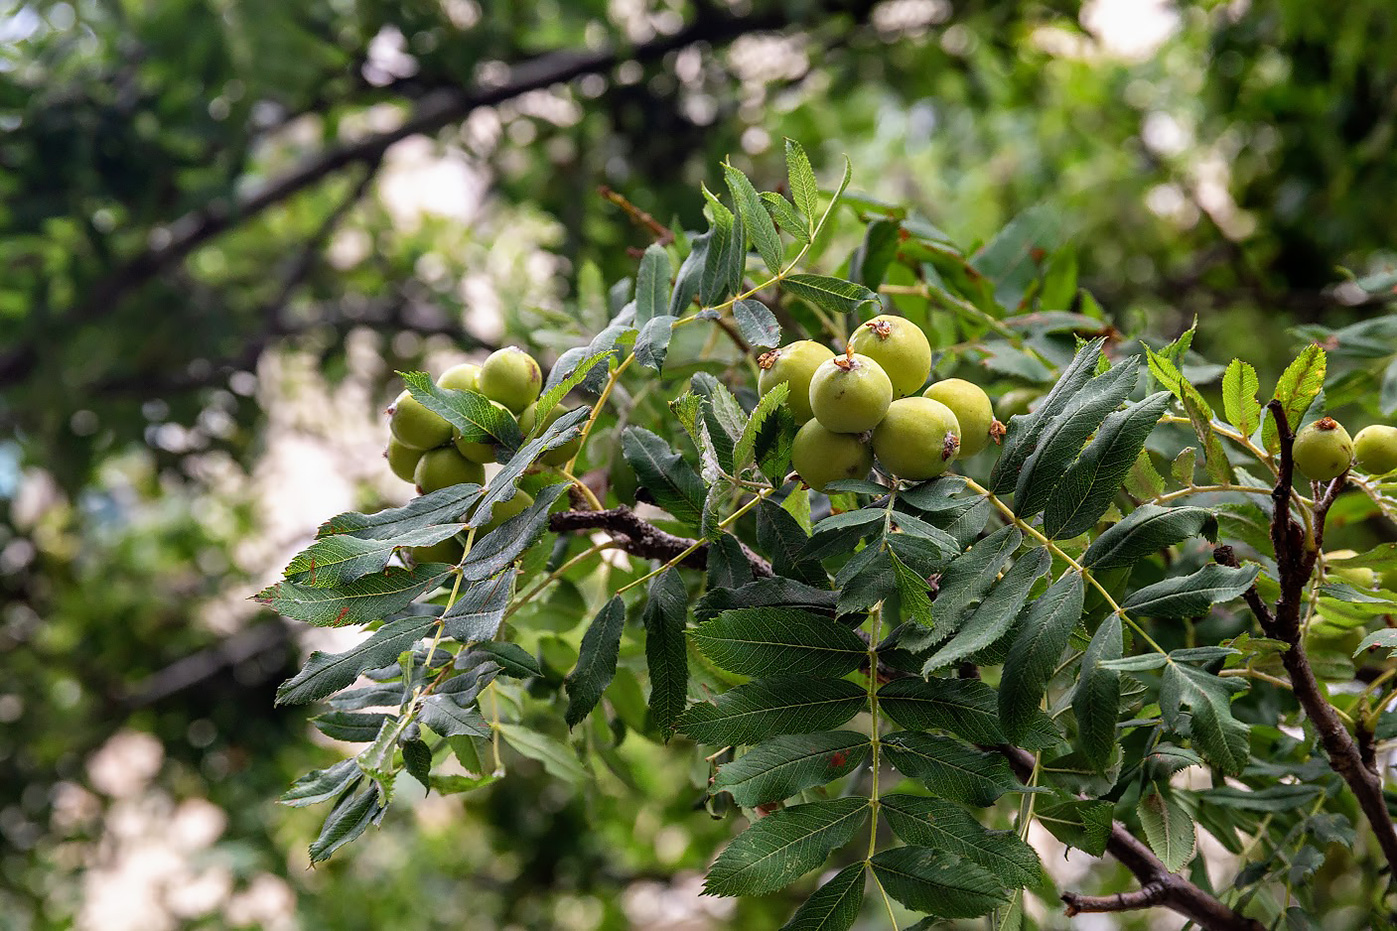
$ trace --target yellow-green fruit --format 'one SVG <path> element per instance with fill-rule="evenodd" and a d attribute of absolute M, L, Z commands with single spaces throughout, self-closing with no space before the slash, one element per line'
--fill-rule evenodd
<path fill-rule="evenodd" d="M 425 452 L 415 470 L 414 479 L 419 492 L 424 494 L 460 483 L 484 484 L 484 466 L 465 458 L 452 446 Z"/>
<path fill-rule="evenodd" d="M 1392 592 L 1397 592 L 1397 569 L 1388 569 L 1379 576 L 1378 583 L 1380 589 Z"/>
<path fill-rule="evenodd" d="M 994 411 L 989 397 L 979 386 L 960 378 L 952 378 L 933 383 L 922 396 L 941 402 L 953 412 L 960 426 L 960 457 L 965 458 L 976 454 L 986 446 L 990 439 L 989 431 L 994 419 Z"/>
<path fill-rule="evenodd" d="M 1011 416 L 1028 414 L 1042 394 L 1041 390 L 1029 388 L 1017 388 L 1004 393 L 997 404 L 999 416 L 1007 421 Z"/>
<path fill-rule="evenodd" d="M 893 399 L 893 388 L 889 377 L 878 363 L 865 355 L 840 355 L 823 362 L 816 370 L 810 382 L 810 406 L 815 419 L 829 431 L 839 433 L 860 433 L 874 428 L 882 419 Z"/>
<path fill-rule="evenodd" d="M 760 371 L 758 385 L 761 394 L 765 395 L 777 385 L 783 383 L 789 384 L 787 404 L 798 424 L 804 424 L 813 417 L 810 405 L 810 382 L 817 368 L 824 362 L 832 358 L 835 354 L 827 347 L 811 340 L 800 340 L 763 354 L 758 360 Z"/>
<path fill-rule="evenodd" d="M 466 458 L 474 462 L 485 464 L 497 461 L 497 450 L 494 444 L 487 442 L 463 442 L 458 431 L 453 431 L 453 442 L 457 450 Z M 497 402 L 492 401 L 491 404 L 503 414 L 512 418 L 513 414 L 506 408 Z"/>
<path fill-rule="evenodd" d="M 926 397 L 912 397 L 894 401 L 888 409 L 886 416 L 873 432 L 873 449 L 880 463 L 896 476 L 907 479 L 927 479 L 942 475 L 957 456 L 961 444 L 959 424 L 953 411 L 941 402 Z"/>
<path fill-rule="evenodd" d="M 384 454 L 391 471 L 402 480 L 410 483 L 414 482 L 415 468 L 425 451 L 407 446 L 391 436 Z"/>
<path fill-rule="evenodd" d="M 805 483 L 818 491 L 823 491 L 829 483 L 842 479 L 864 479 L 873 466 L 873 450 L 857 434 L 830 432 L 816 420 L 810 420 L 801 427 L 794 438 L 792 450 L 792 465 Z"/>
<path fill-rule="evenodd" d="M 533 497 L 521 489 L 516 489 L 515 495 L 507 501 L 496 503 L 493 507 L 490 519 L 476 531 L 477 537 L 481 537 L 503 524 L 506 520 L 521 513 L 534 503 Z"/>
<path fill-rule="evenodd" d="M 1397 427 L 1382 425 L 1371 425 L 1360 430 L 1354 438 L 1353 443 L 1355 457 L 1360 468 L 1373 475 L 1384 475 L 1397 469 Z"/>
<path fill-rule="evenodd" d="M 582 440 L 580 436 L 542 455 L 539 459 L 546 464 L 556 466 L 566 465 L 581 450 Z M 536 425 L 536 404 L 531 404 L 519 415 L 519 423 L 521 430 L 526 437 L 534 432 Z M 550 411 L 543 426 L 538 430 L 539 436 L 565 414 L 570 412 L 556 404 Z"/>
<path fill-rule="evenodd" d="M 1340 567 L 1329 567 L 1329 574 L 1358 588 L 1368 589 L 1376 586 L 1377 576 L 1373 569 L 1364 567 Z"/>
<path fill-rule="evenodd" d="M 462 363 L 444 370 L 435 383 L 441 388 L 450 389 L 479 391 L 479 377 L 481 366 L 474 363 Z"/>
<path fill-rule="evenodd" d="M 413 547 L 411 551 L 413 562 L 419 565 L 430 563 L 438 563 L 455 564 L 459 562 L 464 554 L 464 545 L 455 537 L 451 537 L 435 544 Z"/>
<path fill-rule="evenodd" d="M 402 444 L 420 450 L 434 449 L 451 441 L 452 427 L 446 420 L 426 408 L 404 390 L 389 409 L 391 434 Z"/>
<path fill-rule="evenodd" d="M 542 387 L 542 375 L 538 363 L 528 353 L 517 347 L 507 347 L 491 354 L 482 364 L 478 379 L 478 390 L 492 400 L 498 402 L 517 414 L 538 398 Z"/>
<path fill-rule="evenodd" d="M 900 398 L 915 394 L 925 383 L 931 371 L 931 347 L 923 331 L 906 318 L 890 315 L 880 315 L 858 327 L 847 342 L 852 351 L 870 357 L 882 367 L 891 381 L 896 397 Z"/>
<path fill-rule="evenodd" d="M 1336 478 L 1346 472 L 1351 466 L 1353 457 L 1353 444 L 1348 434 L 1338 422 L 1327 416 L 1302 428 L 1296 435 L 1293 448 L 1294 462 L 1306 476 L 1315 481 L 1326 481 Z"/>

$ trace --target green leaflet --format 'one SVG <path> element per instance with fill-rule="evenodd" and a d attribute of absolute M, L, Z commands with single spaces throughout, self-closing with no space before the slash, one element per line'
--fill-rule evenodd
<path fill-rule="evenodd" d="M 1104 338 L 1097 338 L 1083 345 L 1053 387 L 1031 414 L 1013 416 L 1008 425 L 1008 432 L 990 476 L 989 489 L 996 494 L 1005 494 L 1013 490 L 1025 463 L 1037 444 L 1042 427 L 1058 419 L 1078 392 L 1093 376 L 1097 359 L 1104 343 Z"/>
<path fill-rule="evenodd" d="M 1006 743 L 1007 739 L 1000 726 L 996 690 L 976 679 L 906 678 L 893 680 L 882 687 L 878 694 L 880 707 L 897 723 L 910 730 L 942 729 L 975 744 L 990 745 Z M 1018 743 L 1030 749 L 1051 745 L 1058 738 L 1050 718 L 1040 713 Z"/>
<path fill-rule="evenodd" d="M 1043 878 L 1038 854 L 1012 831 L 988 830 L 960 805 L 942 800 L 902 794 L 893 794 L 881 797 L 880 810 L 893 830 L 905 843 L 943 850 L 979 864 L 1000 880 L 1004 889 L 1036 884 Z"/>
<path fill-rule="evenodd" d="M 455 523 L 465 516 L 485 491 L 475 484 L 461 484 L 442 489 L 415 498 L 403 507 L 387 509 L 368 515 L 350 512 L 340 514 L 321 525 L 317 532 L 317 540 L 336 534 L 346 534 L 367 539 L 386 540 L 432 526 Z"/>
<path fill-rule="evenodd" d="M 539 490 L 532 505 L 494 530 L 477 539 L 471 550 L 459 566 L 463 583 L 490 578 L 501 572 L 517 559 L 541 537 L 547 526 L 548 515 L 554 503 L 567 488 L 566 484 L 553 484 Z"/>
<path fill-rule="evenodd" d="M 363 538 L 346 534 L 334 534 L 320 538 L 292 559 L 283 574 L 291 581 L 313 587 L 331 588 L 383 569 L 398 548 L 429 545 L 446 539 L 465 529 L 465 523 L 444 523 L 405 532 L 386 539 Z"/>
<path fill-rule="evenodd" d="M 1282 374 L 1277 384 L 1274 398 L 1281 401 L 1291 432 L 1298 431 L 1306 412 L 1323 388 L 1327 367 L 1326 354 L 1318 344 L 1312 343 L 1303 349 Z M 1275 419 L 1268 411 L 1262 426 L 1262 438 L 1266 449 L 1274 455 L 1279 453 L 1280 448 L 1278 428 Z"/>
<path fill-rule="evenodd" d="M 327 860 L 334 852 L 355 839 L 365 831 L 369 825 L 381 817 L 387 806 L 387 802 L 381 798 L 377 784 L 371 783 L 356 793 L 346 793 L 327 817 L 318 836 L 309 849 L 311 863 Z"/>
<path fill-rule="evenodd" d="M 1119 615 L 1113 612 L 1100 624 L 1083 656 L 1072 700 L 1073 712 L 1078 722 L 1078 741 L 1084 757 L 1099 773 L 1105 772 L 1115 747 L 1120 698 L 1120 672 L 1102 666 L 1101 662 L 1119 659 L 1122 654 L 1122 627 Z"/>
<path fill-rule="evenodd" d="M 1224 412 L 1228 420 L 1243 437 L 1250 437 L 1260 425 L 1262 409 L 1257 397 L 1260 385 L 1255 368 L 1250 364 L 1235 358 L 1227 367 L 1223 377 L 1222 388 Z"/>
<path fill-rule="evenodd" d="M 1100 856 L 1104 853 L 1112 828 L 1113 805 L 1110 801 L 1068 799 L 1038 807 L 1037 818 L 1059 841 L 1082 850 L 1094 856 Z"/>
<path fill-rule="evenodd" d="M 253 596 L 255 600 L 290 618 L 318 626 L 340 627 L 377 621 L 406 607 L 420 595 L 436 586 L 449 574 L 451 567 L 440 564 L 424 564 L 409 569 L 393 567 L 335 588 L 314 588 L 286 581 L 276 583 Z"/>
<path fill-rule="evenodd" d="M 1230 600 L 1250 588 L 1261 569 L 1257 564 L 1237 569 L 1218 565 L 1206 565 L 1187 576 L 1169 578 L 1137 590 L 1126 598 L 1122 606 L 1128 613 L 1159 617 L 1188 617 L 1203 614 L 1215 603 Z"/>
<path fill-rule="evenodd" d="M 730 610 L 699 626 L 692 635 L 699 649 L 719 667 L 738 674 L 756 677 L 778 674 L 833 678 L 849 673 L 867 659 L 868 647 L 853 631 L 825 617 L 796 609 L 767 607 Z"/>
<path fill-rule="evenodd" d="M 707 894 L 728 896 L 765 894 L 777 891 L 823 863 L 831 851 L 849 841 L 868 816 L 869 801 L 861 797 L 848 797 L 800 805 L 774 812 L 755 822 L 724 849 L 709 870 L 704 890 Z"/>
<path fill-rule="evenodd" d="M 1138 813 L 1148 841 L 1151 847 L 1170 872 L 1177 872 L 1193 857 L 1196 839 L 1193 819 L 1176 801 L 1158 792 L 1152 791 L 1141 798 L 1138 808 Z"/>
<path fill-rule="evenodd" d="M 1028 605 L 1020 616 L 1017 632 L 1004 666 L 999 694 L 1000 723 L 1012 742 L 1026 732 L 1071 634 L 1081 617 L 1084 595 L 1083 576 L 1069 569 L 1039 598 Z"/>
<path fill-rule="evenodd" d="M 863 304 L 878 301 L 877 295 L 865 286 L 839 278 L 810 274 L 794 274 L 782 280 L 781 286 L 786 292 L 829 312 L 843 314 L 855 313 Z"/>
<path fill-rule="evenodd" d="M 1192 666 L 1174 662 L 1165 667 L 1159 701 L 1165 724 L 1177 733 L 1187 733 L 1196 749 L 1208 760 L 1229 774 L 1236 775 L 1242 772 L 1249 759 L 1249 727 L 1232 715 L 1230 704 L 1233 694 L 1247 690 L 1246 682 L 1233 678 L 1224 679 Z M 1190 711 L 1187 720 L 1182 712 L 1186 707 Z"/>
<path fill-rule="evenodd" d="M 700 523 L 706 492 L 703 482 L 693 468 L 660 437 L 643 427 L 629 426 L 622 432 L 622 451 L 627 462 L 635 471 L 641 485 L 649 491 L 657 504 L 682 522 L 695 526 Z"/>
<path fill-rule="evenodd" d="M 819 215 L 819 188 L 808 157 L 800 144 L 788 138 L 785 142 L 785 152 L 788 171 L 788 182 L 794 203 L 803 216 L 806 230 L 813 231 Z"/>
<path fill-rule="evenodd" d="M 772 274 L 779 274 L 783 265 L 784 249 L 779 235 L 757 192 L 746 175 L 729 164 L 724 164 L 723 168 L 726 182 L 733 199 L 735 207 L 755 248 Z"/>
<path fill-rule="evenodd" d="M 905 636 L 904 646 L 914 651 L 926 649 L 954 634 L 968 617 L 971 606 L 984 597 L 1022 542 L 1022 533 L 1011 525 L 997 530 L 977 543 L 953 561 L 942 574 L 937 595 L 932 605 L 933 625 L 928 631 L 914 630 Z"/>
<path fill-rule="evenodd" d="M 780 344 L 781 334 L 780 325 L 772 311 L 765 304 L 753 299 L 745 299 L 736 302 L 733 307 L 733 316 L 740 334 L 753 348 L 770 348 Z"/>
<path fill-rule="evenodd" d="M 884 739 L 883 748 L 889 762 L 901 772 L 918 780 L 939 797 L 978 806 L 989 806 L 1003 793 L 1021 788 L 1004 758 L 998 754 L 979 751 L 953 739 L 912 731 L 901 731 Z"/>
<path fill-rule="evenodd" d="M 974 655 L 996 643 L 1008 632 L 1027 600 L 1031 588 L 1051 566 L 1051 556 L 1045 547 L 1035 547 L 1019 557 L 1014 564 L 994 585 L 959 631 L 925 662 L 922 671 L 924 676 Z"/>
<path fill-rule="evenodd" d="M 684 636 L 688 607 L 688 591 L 678 570 L 670 569 L 653 579 L 648 587 L 648 599 L 642 614 L 646 635 L 645 653 L 651 686 L 649 708 L 659 731 L 667 741 L 686 703 L 688 676 L 688 659 Z"/>
<path fill-rule="evenodd" d="M 450 609 L 443 614 L 442 618 L 446 634 L 462 644 L 493 640 L 499 630 L 512 596 L 517 570 L 511 567 L 492 577 L 466 585 Z"/>
<path fill-rule="evenodd" d="M 1107 509 L 1170 400 L 1169 392 L 1160 392 L 1107 416 L 1093 439 L 1075 462 L 1067 469 L 1048 502 L 1044 514 L 1044 530 L 1050 538 L 1070 538 L 1091 529 Z"/>
<path fill-rule="evenodd" d="M 849 931 L 857 917 L 863 900 L 865 880 L 864 865 L 861 861 L 844 868 L 807 899 L 780 931 Z"/>
<path fill-rule="evenodd" d="M 522 755 L 541 763 L 548 774 L 574 785 L 581 785 L 590 777 L 578 761 L 576 753 L 569 747 L 556 739 L 520 725 L 501 722 L 495 727 L 508 745 Z"/>
<path fill-rule="evenodd" d="M 750 682 L 715 697 L 712 701 L 692 704 L 679 720 L 679 730 L 697 742 L 718 745 L 751 744 L 784 733 L 805 733 L 831 729 L 845 722 L 863 707 L 866 697 L 863 686 L 843 680 L 811 679 L 801 676 L 777 676 Z"/>
<path fill-rule="evenodd" d="M 981 916 L 1007 903 L 1001 884 L 990 871 L 975 863 L 944 851 L 918 846 L 907 846 L 885 850 L 872 857 L 871 866 L 877 878 L 889 895 L 909 908 L 947 918 L 971 918 Z"/>
<path fill-rule="evenodd" d="M 292 678 L 278 686 L 276 704 L 297 704 L 318 700 L 352 684 L 364 670 L 381 667 L 395 661 L 399 654 L 423 638 L 436 622 L 434 616 L 409 616 L 389 622 L 360 644 L 341 653 L 313 652 L 302 669 Z"/>
<path fill-rule="evenodd" d="M 1096 571 L 1131 566 L 1138 561 L 1167 547 L 1201 534 L 1209 539 L 1216 539 L 1217 521 L 1211 511 L 1198 507 L 1163 507 L 1152 504 L 1143 504 L 1101 534 L 1088 548 L 1081 560 L 1084 566 Z"/>
<path fill-rule="evenodd" d="M 668 314 L 670 287 L 672 268 L 668 253 L 664 247 L 658 244 L 650 244 L 643 254 L 636 277 L 635 310 L 635 325 L 643 331 L 647 323 L 656 317 Z"/>
<path fill-rule="evenodd" d="M 615 674 L 621 638 L 625 622 L 625 604 L 619 595 L 612 597 L 598 614 L 582 638 L 577 665 L 564 681 L 569 700 L 564 719 L 569 727 L 575 727 L 593 709 Z"/>
<path fill-rule="evenodd" d="M 511 450 L 517 449 L 522 438 L 516 419 L 489 401 L 485 396 L 475 391 L 459 389 L 445 389 L 438 387 L 426 372 L 399 372 L 412 397 L 429 410 L 445 419 L 458 431 L 465 442 L 497 443 Z"/>
<path fill-rule="evenodd" d="M 824 785 L 851 772 L 863 763 L 869 752 L 868 735 L 850 731 L 832 731 L 807 734 L 781 735 L 754 747 L 741 757 L 721 767 L 710 788 L 713 793 L 725 791 L 732 795 L 737 804 L 748 807 L 789 798 L 806 789 Z"/>

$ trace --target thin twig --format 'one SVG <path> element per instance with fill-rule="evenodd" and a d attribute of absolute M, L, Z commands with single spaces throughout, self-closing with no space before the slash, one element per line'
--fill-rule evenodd
<path fill-rule="evenodd" d="M 668 533 L 645 521 L 629 507 L 621 506 L 601 511 L 572 510 L 555 513 L 550 519 L 550 530 L 558 533 L 588 529 L 599 529 L 607 531 L 616 539 L 619 548 L 637 557 L 655 559 L 673 559 L 694 546 L 698 541 Z M 740 544 L 754 575 L 770 578 L 774 574 L 770 563 L 744 545 Z M 683 567 L 701 569 L 706 567 L 708 548 L 705 544 L 691 553 L 680 563 Z"/>

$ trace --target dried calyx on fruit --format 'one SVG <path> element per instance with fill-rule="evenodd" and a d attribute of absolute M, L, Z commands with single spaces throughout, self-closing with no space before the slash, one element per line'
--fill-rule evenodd
<path fill-rule="evenodd" d="M 797 424 L 803 424 L 811 419 L 813 415 L 810 404 L 810 385 L 812 377 L 819 366 L 834 356 L 832 350 L 812 340 L 800 340 L 762 354 L 758 360 L 759 370 L 758 387 L 761 394 L 765 395 L 777 385 L 784 383 L 788 385 L 787 404 Z"/>
<path fill-rule="evenodd" d="M 891 315 L 880 315 L 859 326 L 849 339 L 849 351 L 867 356 L 879 364 L 891 380 L 896 397 L 901 398 L 914 394 L 922 388 L 931 372 L 931 349 L 928 339 L 920 328 L 907 319 Z"/>
<path fill-rule="evenodd" d="M 954 413 L 945 404 L 929 398 L 913 397 L 893 401 L 886 416 L 873 432 L 873 449 L 880 463 L 893 474 L 906 479 L 929 479 L 943 474 L 957 456 L 961 446 L 960 427 Z"/>
<path fill-rule="evenodd" d="M 814 417 L 828 430 L 838 433 L 861 433 L 874 428 L 883 418 L 893 400 L 893 388 L 890 379 L 881 366 L 871 358 L 854 352 L 850 348 L 844 355 L 832 357 L 817 368 L 810 383 L 810 404 Z"/>
<path fill-rule="evenodd" d="M 923 396 L 942 403 L 953 412 L 960 426 L 960 458 L 965 458 L 980 452 L 989 442 L 992 436 L 991 430 L 995 420 L 993 408 L 989 396 L 978 386 L 964 379 L 952 378 L 937 382 L 926 389 Z"/>
<path fill-rule="evenodd" d="M 1299 430 L 1294 439 L 1293 456 L 1295 464 L 1306 476 L 1315 481 L 1328 481 L 1343 475 L 1351 466 L 1353 458 L 1353 443 L 1345 429 L 1334 418 L 1324 417 Z"/>

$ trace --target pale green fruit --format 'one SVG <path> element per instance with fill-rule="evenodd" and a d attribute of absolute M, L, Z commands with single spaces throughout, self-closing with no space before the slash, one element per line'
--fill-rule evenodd
<path fill-rule="evenodd" d="M 517 488 L 514 496 L 506 501 L 496 503 L 493 507 L 490 519 L 476 531 L 477 538 L 482 537 L 487 533 L 497 528 L 510 518 L 520 514 L 534 503 L 534 499 L 529 493 Z"/>
<path fill-rule="evenodd" d="M 481 366 L 474 363 L 462 363 L 451 367 L 442 372 L 436 382 L 439 387 L 449 389 L 479 391 L 479 377 L 481 370 Z"/>
<path fill-rule="evenodd" d="M 1360 468 L 1373 475 L 1384 475 L 1397 469 L 1397 427 L 1382 425 L 1371 425 L 1360 430 L 1354 438 L 1353 444 L 1355 457 Z"/>
<path fill-rule="evenodd" d="M 430 563 L 439 563 L 454 564 L 459 563 L 464 554 L 464 545 L 455 537 L 451 537 L 435 544 L 413 547 L 411 551 L 413 562 L 418 565 Z"/>
<path fill-rule="evenodd" d="M 997 406 L 999 415 L 1006 421 L 1012 416 L 1028 414 L 1032 408 L 1042 395 L 1040 389 L 1026 388 L 1017 388 L 1004 393 L 1000 398 Z"/>
<path fill-rule="evenodd" d="M 581 436 L 542 455 L 539 460 L 548 465 L 564 466 L 580 451 L 582 444 Z M 519 415 L 520 428 L 526 437 L 534 432 L 536 424 L 536 404 L 532 404 Z M 543 426 L 538 431 L 540 436 L 556 421 L 569 412 L 560 405 L 555 405 L 550 411 Z"/>
<path fill-rule="evenodd" d="M 1379 587 L 1384 590 L 1392 592 L 1397 592 L 1397 568 L 1384 571 L 1379 577 Z"/>
<path fill-rule="evenodd" d="M 867 476 L 873 465 L 873 450 L 856 434 L 830 432 L 816 420 L 811 420 L 801 427 L 794 438 L 792 450 L 792 465 L 805 483 L 818 491 L 823 491 L 829 483 L 842 479 L 861 479 Z"/>
<path fill-rule="evenodd" d="M 944 473 L 957 455 L 961 444 L 959 424 L 953 411 L 941 402 L 926 397 L 913 397 L 893 401 L 885 417 L 873 432 L 873 448 L 879 462 L 893 474 L 901 478 L 916 480 L 933 478 Z"/>
<path fill-rule="evenodd" d="M 419 492 L 424 494 L 450 486 L 463 483 L 484 484 L 484 465 L 466 459 L 452 445 L 424 453 L 415 470 L 414 479 Z"/>
<path fill-rule="evenodd" d="M 960 426 L 961 443 L 959 457 L 964 458 L 975 455 L 987 445 L 991 437 L 990 430 L 995 418 L 990 398 L 979 386 L 960 378 L 952 378 L 933 383 L 922 396 L 941 402 L 953 412 Z"/>
<path fill-rule="evenodd" d="M 401 444 L 420 450 L 434 449 L 451 441 L 452 427 L 446 420 L 426 408 L 404 390 L 389 409 L 389 424 L 391 433 Z"/>
<path fill-rule="evenodd" d="M 848 345 L 853 352 L 867 356 L 879 364 L 890 379 L 897 398 L 905 397 L 916 393 L 925 383 L 931 371 L 931 347 L 923 331 L 906 318 L 890 315 L 880 315 L 858 327 L 850 337 Z"/>
<path fill-rule="evenodd" d="M 1329 481 L 1343 474 L 1350 468 L 1353 458 L 1353 444 L 1349 435 L 1339 423 L 1331 418 L 1325 417 L 1302 428 L 1296 435 L 1293 448 L 1294 463 L 1306 476 L 1315 481 Z"/>
<path fill-rule="evenodd" d="M 814 416 L 828 431 L 839 433 L 860 433 L 874 428 L 882 419 L 893 399 L 893 388 L 888 376 L 876 362 L 863 354 L 838 355 L 824 362 L 816 370 L 810 382 L 810 405 Z"/>
<path fill-rule="evenodd" d="M 482 364 L 478 380 L 479 391 L 492 400 L 497 401 L 516 414 L 535 401 L 541 392 L 542 376 L 538 363 L 528 353 L 517 347 L 507 347 L 491 354 Z"/>
<path fill-rule="evenodd" d="M 453 431 L 453 442 L 457 450 L 466 458 L 474 462 L 485 464 L 497 461 L 497 449 L 494 443 L 486 442 L 463 442 L 459 433 Z M 504 414 L 512 419 L 513 415 L 506 407 L 492 400 L 491 404 Z"/>
<path fill-rule="evenodd" d="M 413 483 L 416 466 L 425 451 L 404 445 L 394 437 L 390 437 L 384 455 L 392 472 L 403 481 Z"/>
<path fill-rule="evenodd" d="M 1373 569 L 1364 567 L 1350 567 L 1345 565 L 1345 561 L 1353 558 L 1358 555 L 1356 551 L 1350 549 L 1332 550 L 1325 554 L 1325 569 L 1327 573 L 1358 588 L 1374 588 L 1377 582 L 1377 574 Z"/>
<path fill-rule="evenodd" d="M 800 340 L 763 354 L 758 361 L 760 371 L 758 385 L 761 394 L 765 395 L 777 385 L 783 383 L 788 384 L 787 404 L 797 424 L 804 424 L 812 418 L 809 389 L 812 377 L 819 366 L 835 355 L 828 347 L 811 340 Z"/>

